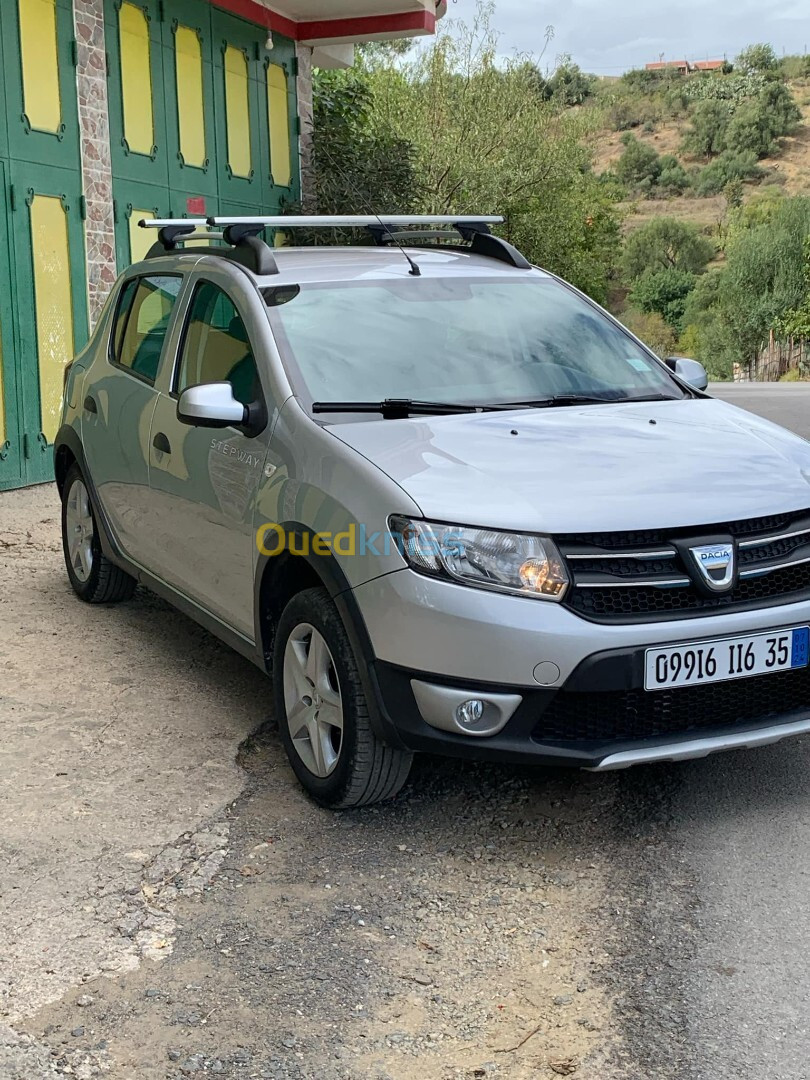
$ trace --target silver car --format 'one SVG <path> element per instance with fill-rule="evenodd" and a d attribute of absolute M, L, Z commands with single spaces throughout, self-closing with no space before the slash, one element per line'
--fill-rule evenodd
<path fill-rule="evenodd" d="M 197 221 L 156 222 L 158 237 L 147 258 L 121 275 L 88 346 L 69 367 L 55 459 L 68 576 L 79 598 L 95 604 L 129 599 L 140 581 L 272 674 L 276 717 L 293 769 L 311 796 L 329 807 L 357 806 L 393 796 L 405 782 L 415 751 L 507 762 L 559 763 L 600 770 L 762 744 L 810 730 L 810 446 L 795 435 L 706 395 L 706 372 L 692 360 L 661 360 L 603 310 L 565 282 L 533 266 L 489 229 L 495 218 L 212 219 L 207 240 Z M 262 239 L 264 228 L 367 227 L 368 246 L 271 248 Z"/>

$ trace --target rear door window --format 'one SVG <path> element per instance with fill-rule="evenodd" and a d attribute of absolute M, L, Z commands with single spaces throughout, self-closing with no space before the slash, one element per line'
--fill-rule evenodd
<path fill-rule="evenodd" d="M 150 275 L 133 279 L 125 284 L 121 291 L 111 338 L 111 361 L 150 384 L 154 384 L 165 340 L 182 280 L 181 275 Z"/>

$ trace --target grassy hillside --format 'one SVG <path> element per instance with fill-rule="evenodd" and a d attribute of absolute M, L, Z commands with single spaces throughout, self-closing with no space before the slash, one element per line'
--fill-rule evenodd
<path fill-rule="evenodd" d="M 630 71 L 617 80 L 594 80 L 578 111 L 585 121 L 595 174 L 614 199 L 621 218 L 622 245 L 611 281 L 609 307 L 662 355 L 678 352 L 700 358 L 714 376 L 810 377 L 810 57 L 793 57 L 780 62 L 769 46 L 753 46 L 722 73 L 681 75 L 670 72 Z M 766 351 L 773 371 L 762 366 Z"/>
<path fill-rule="evenodd" d="M 789 80 L 787 84 L 801 113 L 801 119 L 794 133 L 779 138 L 778 153 L 766 155 L 758 162 L 765 173 L 760 180 L 744 184 L 743 200 L 748 200 L 766 185 L 778 184 L 787 196 L 810 195 L 810 79 Z M 677 196 L 646 198 L 630 196 L 622 200 L 626 229 L 630 230 L 661 214 L 696 223 L 701 228 L 710 229 L 721 224 L 726 214 L 727 202 L 723 194 L 699 198 L 693 191 Z M 663 117 L 629 129 L 640 142 L 651 147 L 660 155 L 675 155 L 688 170 L 697 170 L 706 164 L 705 160 L 683 153 L 682 146 L 685 136 L 692 123 L 686 114 L 678 117 Z M 611 97 L 609 84 L 596 97 L 596 101 L 589 107 L 597 111 L 594 120 L 596 130 L 590 139 L 594 155 L 594 169 L 598 173 L 614 170 L 625 149 L 620 139 L 626 132 L 611 130 L 608 124 L 609 110 L 604 100 Z"/>

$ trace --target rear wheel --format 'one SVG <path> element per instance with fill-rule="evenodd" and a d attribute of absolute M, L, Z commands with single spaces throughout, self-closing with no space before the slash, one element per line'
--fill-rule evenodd
<path fill-rule="evenodd" d="M 91 501 L 84 477 L 75 463 L 68 471 L 63 489 L 62 504 L 62 529 L 63 549 L 68 577 L 75 592 L 83 600 L 90 603 L 113 603 L 131 598 L 137 582 L 104 556 L 102 552 Z"/>
<path fill-rule="evenodd" d="M 381 742 L 372 729 L 355 655 L 338 612 L 325 589 L 312 588 L 295 595 L 282 613 L 274 643 L 274 701 L 282 738 L 292 766 L 300 782 L 317 802 L 335 809 L 368 805 L 392 797 L 403 787 L 410 769 L 413 755 Z"/>

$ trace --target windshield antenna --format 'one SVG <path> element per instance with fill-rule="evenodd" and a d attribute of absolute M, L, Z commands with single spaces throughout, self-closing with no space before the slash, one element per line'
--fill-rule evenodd
<path fill-rule="evenodd" d="M 367 211 L 377 218 L 384 235 L 390 238 L 408 262 L 410 268 L 408 273 L 413 276 L 421 276 L 421 271 L 419 266 L 398 239 L 394 230 L 391 226 L 385 224 L 377 211 L 373 209 L 368 200 L 361 190 L 341 168 L 337 165 L 329 152 L 321 151 L 328 160 L 331 167 L 342 177 L 344 181 L 356 194 L 364 205 Z"/>

